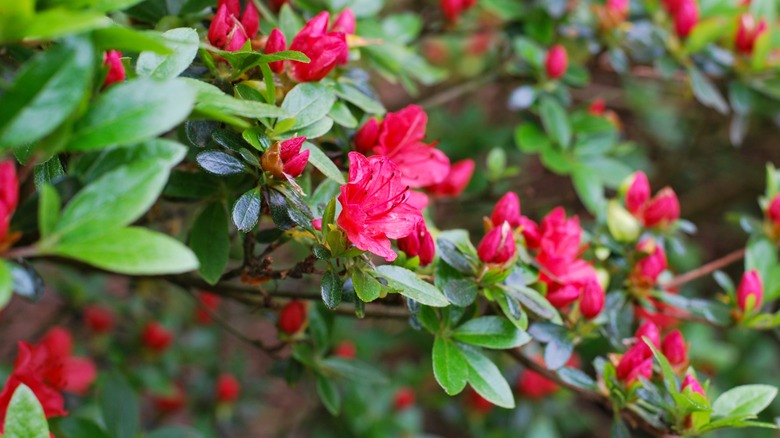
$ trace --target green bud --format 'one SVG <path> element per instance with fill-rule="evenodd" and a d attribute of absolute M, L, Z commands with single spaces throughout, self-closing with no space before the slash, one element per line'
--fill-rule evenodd
<path fill-rule="evenodd" d="M 607 219 L 607 223 L 610 233 L 617 241 L 626 243 L 635 241 L 639 236 L 641 232 L 641 225 L 636 218 L 617 201 L 613 200 L 608 203 Z"/>

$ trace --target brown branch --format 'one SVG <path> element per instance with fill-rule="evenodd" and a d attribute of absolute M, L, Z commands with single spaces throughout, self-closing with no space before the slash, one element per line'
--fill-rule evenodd
<path fill-rule="evenodd" d="M 505 350 L 511 356 L 518 362 L 528 369 L 561 386 L 572 392 L 579 398 L 602 405 L 607 409 L 612 410 L 613 406 L 608 397 L 605 395 L 595 391 L 590 391 L 567 382 L 560 378 L 557 372 L 549 369 L 524 354 L 518 349 Z M 654 436 L 664 436 L 677 435 L 674 431 L 666 429 L 661 429 L 648 422 L 637 413 L 629 409 L 622 409 L 619 413 L 623 420 L 634 429 L 640 429 Z"/>
<path fill-rule="evenodd" d="M 666 289 L 676 288 L 697 279 L 710 274 L 715 271 L 723 268 L 741 259 L 745 256 L 746 250 L 745 248 L 741 248 L 713 261 L 699 267 L 695 269 L 675 277 L 668 282 L 662 285 Z"/>

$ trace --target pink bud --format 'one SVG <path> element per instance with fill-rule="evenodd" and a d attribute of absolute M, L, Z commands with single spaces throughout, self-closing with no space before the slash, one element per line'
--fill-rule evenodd
<path fill-rule="evenodd" d="M 278 28 L 274 28 L 268 38 L 264 51 L 265 54 L 270 54 L 286 50 L 287 46 L 285 36 Z M 273 72 L 278 74 L 282 72 L 284 68 L 284 61 L 276 61 L 269 63 L 269 66 Z"/>
<path fill-rule="evenodd" d="M 317 218 L 319 219 L 313 219 L 311 222 L 312 226 L 315 230 L 320 231 L 322 230 L 322 218 Z"/>
<path fill-rule="evenodd" d="M 566 50 L 562 45 L 558 44 L 551 47 L 547 54 L 547 56 L 545 64 L 547 76 L 551 79 L 556 79 L 564 75 L 568 67 L 568 55 Z"/>
<path fill-rule="evenodd" d="M 698 393 L 701 395 L 707 397 L 701 385 L 696 378 L 691 375 L 692 374 L 687 374 L 683 380 L 681 387 L 681 392 L 689 389 L 694 392 Z"/>
<path fill-rule="evenodd" d="M 735 46 L 737 50 L 744 54 L 751 54 L 757 39 L 766 29 L 766 22 L 762 19 L 758 24 L 752 15 L 748 13 L 745 13 L 740 16 L 737 31 L 735 35 Z"/>
<path fill-rule="evenodd" d="M 468 7 L 464 4 L 464 0 L 440 0 L 440 8 L 442 12 L 448 21 L 453 23 L 457 21 L 463 12 Z"/>
<path fill-rule="evenodd" d="M 687 346 L 684 340 L 683 336 L 679 330 L 675 330 L 665 336 L 662 345 L 662 351 L 672 366 L 681 366 L 687 362 Z"/>
<path fill-rule="evenodd" d="M 675 16 L 681 4 L 684 0 L 662 0 L 663 5 L 664 7 L 670 15 Z"/>
<path fill-rule="evenodd" d="M 331 27 L 331 31 L 340 32 L 346 34 L 354 34 L 356 27 L 356 21 L 354 13 L 350 8 L 345 8 L 335 19 Z"/>
<path fill-rule="evenodd" d="M 227 42 L 224 48 L 224 50 L 231 52 L 239 51 L 245 44 L 249 40 L 243 27 L 240 23 L 236 22 L 227 37 Z"/>
<path fill-rule="evenodd" d="M 224 5 L 228 13 L 233 16 L 238 17 L 240 13 L 241 6 L 239 0 L 218 0 L 217 5 L 218 9 Z M 249 2 L 251 5 L 251 0 Z"/>
<path fill-rule="evenodd" d="M 667 261 L 664 249 L 651 238 L 648 238 L 641 241 L 637 246 L 637 250 L 642 258 L 637 261 L 632 273 L 632 279 L 634 283 L 641 287 L 652 287 L 656 282 L 658 277 L 667 267 Z"/>
<path fill-rule="evenodd" d="M 355 134 L 353 140 L 356 150 L 364 154 L 371 152 L 377 144 L 380 128 L 379 122 L 374 118 L 370 118 Z"/>
<path fill-rule="evenodd" d="M 280 143 L 280 159 L 282 160 L 284 173 L 294 178 L 300 175 L 306 167 L 310 153 L 310 150 L 300 151 L 302 146 L 307 137 L 303 136 L 301 137 L 291 138 Z"/>
<path fill-rule="evenodd" d="M 656 324 L 651 321 L 646 321 L 638 328 L 635 334 L 635 338 L 637 339 L 637 342 L 643 344 L 641 345 L 646 345 L 642 339 L 643 337 L 649 339 L 653 344 L 656 348 L 660 348 L 660 335 L 659 330 Z"/>
<path fill-rule="evenodd" d="M 103 88 L 107 87 L 111 84 L 124 81 L 126 77 L 126 72 L 121 60 L 122 55 L 120 51 L 110 50 L 104 54 L 104 64 L 108 69 L 103 85 Z"/>
<path fill-rule="evenodd" d="M 290 77 L 299 82 L 305 82 L 318 81 L 324 78 L 336 65 L 344 62 L 348 56 L 348 49 L 344 33 L 340 32 L 332 32 L 325 34 L 330 14 L 326 11 L 321 13 L 308 22 L 293 40 L 290 46 L 290 50 L 300 51 L 311 59 L 311 63 L 291 62 Z"/>
<path fill-rule="evenodd" d="M 780 194 L 777 194 L 772 200 L 767 210 L 767 215 L 771 222 L 776 226 L 780 226 Z"/>
<path fill-rule="evenodd" d="M 577 300 L 580 296 L 580 291 L 574 284 L 570 284 L 562 286 L 556 285 L 551 287 L 546 296 L 547 300 L 555 307 L 560 309 L 568 305 Z"/>
<path fill-rule="evenodd" d="M 428 186 L 427 189 L 431 194 L 438 196 L 459 196 L 465 189 L 468 185 L 475 170 L 475 162 L 471 159 L 465 159 L 451 165 L 450 170 L 446 177 L 442 182 Z"/>
<path fill-rule="evenodd" d="M 680 205 L 675 192 L 670 187 L 665 187 L 650 200 L 643 212 L 643 219 L 645 226 L 649 227 L 660 226 L 664 227 L 680 218 Z"/>
<path fill-rule="evenodd" d="M 318 37 L 324 35 L 327 31 L 330 15 L 328 11 L 323 11 L 306 23 L 303 29 L 299 32 L 297 36 L 304 37 Z"/>
<path fill-rule="evenodd" d="M 529 218 L 525 216 L 520 216 L 520 225 L 522 228 L 521 232 L 524 238 L 527 248 L 532 249 L 537 249 L 540 247 L 541 239 L 541 232 L 538 225 L 534 221 Z"/>
<path fill-rule="evenodd" d="M 606 104 L 605 100 L 601 98 L 594 99 L 588 108 L 588 113 L 595 116 L 602 116 L 606 109 Z"/>
<path fill-rule="evenodd" d="M 647 360 L 650 360 L 650 368 L 652 374 L 652 361 L 651 357 L 652 353 L 650 349 L 643 343 L 641 344 L 636 344 L 625 353 L 620 360 L 616 368 L 616 375 L 619 380 L 623 380 L 629 383 L 634 380 L 635 380 L 638 374 L 644 375 L 644 370 L 641 370 Z"/>
<path fill-rule="evenodd" d="M 491 216 L 491 220 L 494 226 L 498 226 L 504 222 L 508 222 L 513 229 L 520 226 L 520 222 L 521 210 L 519 198 L 514 192 L 508 192 L 498 200 L 494 208 Z"/>
<path fill-rule="evenodd" d="M 639 214 L 650 198 L 650 187 L 648 179 L 645 173 L 641 171 L 636 171 L 633 176 L 632 181 L 625 195 L 625 200 L 626 208 L 635 216 Z"/>
<path fill-rule="evenodd" d="M 255 37 L 257 35 L 259 28 L 259 14 L 252 0 L 249 0 L 246 8 L 240 20 L 241 23 L 244 28 L 247 35 L 250 39 Z"/>
<path fill-rule="evenodd" d="M 698 22 L 699 18 L 699 11 L 698 6 L 695 0 L 681 0 L 674 17 L 676 34 L 681 38 L 686 38 L 691 32 Z"/>
<path fill-rule="evenodd" d="M 763 287 L 761 278 L 757 270 L 753 269 L 744 273 L 737 290 L 736 295 L 738 307 L 743 311 L 751 311 L 760 308 L 763 300 Z"/>
<path fill-rule="evenodd" d="M 514 257 L 516 250 L 514 237 L 510 225 L 505 221 L 500 227 L 496 227 L 489 231 L 483 238 L 479 244 L 477 250 L 479 258 L 485 263 L 492 264 L 501 264 L 505 263 Z"/>
<path fill-rule="evenodd" d="M 7 237 L 10 227 L 11 213 L 8 209 L 4 203 L 0 203 L 0 243 Z"/>
<path fill-rule="evenodd" d="M 7 160 L 0 163 L 0 204 L 4 204 L 4 205 L 9 213 L 14 211 L 18 204 L 18 181 L 16 167 L 12 160 Z"/>
<path fill-rule="evenodd" d="M 614 14 L 614 15 L 624 19 L 628 16 L 630 3 L 629 0 L 606 0 L 605 6 L 607 10 Z"/>
<path fill-rule="evenodd" d="M 435 245 L 432 237 L 426 226 L 425 221 L 419 221 L 413 233 L 397 241 L 399 249 L 403 251 L 410 257 L 419 256 L 421 266 L 427 266 L 433 261 L 435 254 Z"/>
<path fill-rule="evenodd" d="M 219 7 L 209 27 L 207 36 L 210 43 L 215 47 L 222 48 L 226 45 L 228 38 L 228 34 L 230 31 L 232 23 L 232 16 L 231 16 L 227 5 L 223 4 L 219 6 Z"/>
<path fill-rule="evenodd" d="M 648 358 L 643 361 L 632 370 L 629 373 L 625 380 L 628 385 L 636 381 L 641 377 L 648 379 L 652 378 L 653 364 L 653 358 Z"/>
<path fill-rule="evenodd" d="M 583 286 L 582 295 L 580 302 L 580 310 L 585 318 L 592 319 L 596 317 L 602 310 L 605 304 L 605 292 L 596 278 L 591 277 Z"/>

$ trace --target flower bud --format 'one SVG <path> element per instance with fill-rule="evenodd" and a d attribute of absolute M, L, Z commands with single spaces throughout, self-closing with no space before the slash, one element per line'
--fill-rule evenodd
<path fill-rule="evenodd" d="M 616 201 L 613 200 L 608 203 L 607 216 L 607 224 L 609 231 L 613 238 L 619 242 L 633 242 L 638 238 L 641 232 L 641 225 L 637 219 Z"/>
<path fill-rule="evenodd" d="M 475 0 L 440 0 L 440 7 L 447 20 L 452 23 L 457 22 L 462 13 L 467 10 L 475 4 Z"/>
<path fill-rule="evenodd" d="M 539 374 L 530 370 L 524 370 L 519 376 L 517 384 L 517 389 L 519 393 L 528 398 L 538 400 L 556 392 L 558 389 L 558 385 Z"/>
<path fill-rule="evenodd" d="M 547 76 L 551 79 L 556 79 L 564 75 L 568 67 L 568 55 L 566 50 L 562 45 L 558 44 L 551 47 L 547 54 L 545 65 Z"/>
<path fill-rule="evenodd" d="M 226 4 L 222 4 L 218 8 L 217 12 L 209 26 L 207 37 L 210 43 L 215 47 L 222 48 L 227 44 L 229 33 L 233 23 L 233 19 Z"/>
<path fill-rule="evenodd" d="M 646 238 L 639 243 L 636 248 L 640 256 L 645 255 L 636 262 L 631 277 L 633 283 L 639 287 L 648 288 L 655 285 L 658 277 L 667 267 L 667 262 L 665 252 L 662 246 L 658 244 L 651 238 Z"/>
<path fill-rule="evenodd" d="M 299 176 L 305 169 L 310 153 L 309 149 L 301 152 L 301 148 L 307 137 L 302 136 L 289 139 L 281 142 L 275 143 L 265 151 L 261 157 L 261 164 L 264 170 L 270 173 L 275 177 L 281 179 L 288 177 L 294 178 Z"/>
<path fill-rule="evenodd" d="M 330 13 L 324 11 L 309 21 L 293 40 L 290 46 L 290 50 L 300 51 L 310 58 L 310 63 L 291 62 L 290 77 L 299 82 L 307 82 L 318 81 L 324 78 L 336 65 L 344 62 L 348 56 L 348 48 L 344 33 L 340 32 L 334 32 L 326 33 Z"/>
<path fill-rule="evenodd" d="M 346 359 L 355 359 L 357 355 L 356 347 L 354 343 L 350 341 L 343 341 L 334 347 L 333 351 L 333 355 Z"/>
<path fill-rule="evenodd" d="M 693 392 L 699 393 L 701 395 L 707 397 L 701 385 L 695 377 L 690 374 L 686 374 L 686 375 L 682 382 L 681 388 L 681 392 L 683 392 L 687 389 L 689 389 Z"/>
<path fill-rule="evenodd" d="M 63 358 L 70 356 L 72 352 L 74 343 L 71 332 L 67 329 L 61 326 L 55 326 L 48 330 L 39 343 L 47 348 L 51 355 Z"/>
<path fill-rule="evenodd" d="M 514 229 L 520 226 L 520 222 L 521 210 L 519 198 L 514 192 L 508 192 L 503 196 L 501 197 L 494 207 L 491 217 L 492 225 L 498 226 L 505 222 L 508 222 L 511 228 Z"/>
<path fill-rule="evenodd" d="M 465 159 L 451 165 L 449 173 L 442 182 L 425 187 L 432 194 L 438 196 L 459 196 L 465 189 L 468 185 L 475 170 L 475 162 L 471 159 Z"/>
<path fill-rule="evenodd" d="M 286 50 L 287 46 L 285 35 L 277 28 L 274 28 L 269 35 L 266 44 L 264 51 L 265 54 L 271 54 Z M 274 73 L 280 74 L 284 68 L 284 61 L 276 61 L 269 63 L 269 66 Z"/>
<path fill-rule="evenodd" d="M 680 218 L 680 207 L 678 199 L 674 191 L 670 187 L 665 187 L 654 196 L 648 203 L 643 212 L 643 218 L 645 226 L 650 227 L 660 226 L 664 227 Z"/>
<path fill-rule="evenodd" d="M 662 3 L 664 7 L 670 15 L 675 16 L 683 0 L 662 0 Z"/>
<path fill-rule="evenodd" d="M 304 302 L 296 300 L 292 300 L 283 307 L 280 311 L 278 325 L 280 330 L 290 335 L 295 334 L 303 330 L 308 322 L 306 305 Z"/>
<path fill-rule="evenodd" d="M 115 323 L 115 317 L 111 309 L 98 305 L 89 305 L 84 308 L 84 312 L 83 314 L 85 323 L 91 332 L 98 334 L 109 332 L 113 327 Z"/>
<path fill-rule="evenodd" d="M 416 398 L 415 393 L 413 389 L 405 386 L 398 389 L 394 396 L 393 403 L 394 409 L 397 411 L 402 411 L 412 407 L 415 403 Z"/>
<path fill-rule="evenodd" d="M 240 23 L 235 23 L 231 29 L 227 36 L 227 42 L 224 48 L 225 51 L 233 52 L 238 51 L 242 48 L 249 39 L 243 27 Z"/>
<path fill-rule="evenodd" d="M 780 227 L 780 194 L 774 196 L 769 205 L 767 209 L 766 214 L 768 218 L 772 223 L 776 227 Z M 1 186 L 0 190 L 2 190 Z"/>
<path fill-rule="evenodd" d="M 398 247 L 410 257 L 419 256 L 421 266 L 427 266 L 432 262 L 435 256 L 435 245 L 432 237 L 423 220 L 417 224 L 414 232 L 407 236 L 397 240 Z"/>
<path fill-rule="evenodd" d="M 199 324 L 206 325 L 212 323 L 212 318 L 209 312 L 205 311 L 203 307 L 213 312 L 217 310 L 221 300 L 219 296 L 205 292 L 201 292 L 198 298 L 201 304 L 196 309 L 196 319 Z"/>
<path fill-rule="evenodd" d="M 638 171 L 629 177 L 630 182 L 626 191 L 624 199 L 626 207 L 633 215 L 638 216 L 649 200 L 650 198 L 650 187 L 648 179 L 644 172 Z"/>
<path fill-rule="evenodd" d="M 738 307 L 743 311 L 748 313 L 761 307 L 763 299 L 763 287 L 761 278 L 757 270 L 753 269 L 744 273 L 737 290 L 736 295 Z"/>
<path fill-rule="evenodd" d="M 240 392 L 240 386 L 238 380 L 231 374 L 224 373 L 219 376 L 216 383 L 216 398 L 219 403 L 233 403 L 239 398 Z"/>
<path fill-rule="evenodd" d="M 186 395 L 180 384 L 176 384 L 171 387 L 167 393 L 163 394 L 155 394 L 151 396 L 152 401 L 156 409 L 163 414 L 171 414 L 183 408 L 186 403 Z"/>
<path fill-rule="evenodd" d="M 104 53 L 104 66 L 107 67 L 108 71 L 104 80 L 103 89 L 114 83 L 125 81 L 126 75 L 124 66 L 121 60 L 122 55 L 121 52 L 115 50 L 111 50 Z"/>
<path fill-rule="evenodd" d="M 547 300 L 555 307 L 560 309 L 568 305 L 577 300 L 580 296 L 580 290 L 575 285 L 570 284 L 563 286 L 553 286 L 548 292 L 546 296 Z"/>
<path fill-rule="evenodd" d="M 240 22 L 243 27 L 248 38 L 253 38 L 257 35 L 259 28 L 259 14 L 252 0 L 247 2 L 246 8 L 240 19 Z"/>
<path fill-rule="evenodd" d="M 747 55 L 752 54 L 755 43 L 757 39 L 766 29 L 766 23 L 763 19 L 757 23 L 754 17 L 749 13 L 745 13 L 740 16 L 737 31 L 735 35 L 735 48 L 740 52 Z"/>
<path fill-rule="evenodd" d="M 371 118 L 361 127 L 357 130 L 353 138 L 353 142 L 356 150 L 364 154 L 370 153 L 377 144 L 379 136 L 380 127 L 379 123 L 375 118 Z"/>
<path fill-rule="evenodd" d="M 674 16 L 675 28 L 677 35 L 681 38 L 686 38 L 697 24 L 699 19 L 699 10 L 696 0 L 681 0 Z"/>
<path fill-rule="evenodd" d="M 537 249 L 540 247 L 541 237 L 541 232 L 538 225 L 532 220 L 525 216 L 521 216 L 520 220 L 521 232 L 524 238 L 527 248 L 532 249 Z"/>
<path fill-rule="evenodd" d="M 331 31 L 337 32 L 341 32 L 348 35 L 355 33 L 356 27 L 356 19 L 353 11 L 349 8 L 345 8 L 335 19 L 331 27 Z"/>
<path fill-rule="evenodd" d="M 687 361 L 687 346 L 684 340 L 683 336 L 679 330 L 675 330 L 664 337 L 662 345 L 662 351 L 664 355 L 668 360 L 672 366 L 683 366 Z"/>
<path fill-rule="evenodd" d="M 588 108 L 588 113 L 595 116 L 602 116 L 606 109 L 606 104 L 605 100 L 601 98 L 597 98 L 592 101 Z"/>
<path fill-rule="evenodd" d="M 609 15 L 620 21 L 624 21 L 628 17 L 630 2 L 629 0 L 606 0 L 605 5 L 606 10 L 611 14 Z"/>
<path fill-rule="evenodd" d="M 646 345 L 642 338 L 646 338 L 651 341 L 656 348 L 660 348 L 661 344 L 660 335 L 659 330 L 656 324 L 651 321 L 646 321 L 636 330 L 635 335 L 638 344 Z M 648 346 L 647 357 L 652 353 Z"/>
<path fill-rule="evenodd" d="M 18 204 L 18 195 L 19 185 L 16 170 L 16 166 L 12 160 L 8 160 L 6 161 L 0 162 L 0 204 L 3 204 L 9 212 L 13 212 L 16 208 Z"/>
<path fill-rule="evenodd" d="M 605 304 L 605 293 L 600 284 L 596 278 L 590 278 L 584 283 L 580 303 L 580 310 L 584 317 L 588 319 L 593 319 L 601 312 Z"/>
<path fill-rule="evenodd" d="M 157 322 L 150 322 L 146 324 L 142 333 L 142 343 L 148 348 L 158 353 L 165 351 L 171 344 L 173 340 L 173 334 L 163 326 Z"/>
<path fill-rule="evenodd" d="M 636 380 L 638 376 L 642 376 L 649 377 L 652 373 L 652 361 L 651 357 L 652 353 L 650 349 L 643 343 L 641 344 L 636 344 L 625 353 L 620 360 L 616 368 L 616 375 L 618 379 L 630 383 Z M 648 360 L 650 372 L 647 372 L 647 364 Z"/>
<path fill-rule="evenodd" d="M 510 226 L 506 221 L 500 226 L 492 229 L 485 235 L 479 244 L 477 250 L 479 258 L 485 263 L 490 264 L 503 264 L 509 261 L 515 256 L 516 249 L 514 236 Z"/>
<path fill-rule="evenodd" d="M 491 402 L 487 400 L 474 390 L 469 387 L 465 395 L 465 402 L 468 408 L 472 411 L 483 415 L 488 414 L 492 410 L 494 406 Z"/>
<path fill-rule="evenodd" d="M 238 17 L 240 13 L 241 5 L 239 0 L 217 0 L 217 5 L 218 9 L 224 5 L 226 8 L 228 13 L 232 16 Z"/>

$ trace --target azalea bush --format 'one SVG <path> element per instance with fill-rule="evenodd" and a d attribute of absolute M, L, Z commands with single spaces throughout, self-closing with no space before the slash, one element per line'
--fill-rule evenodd
<path fill-rule="evenodd" d="M 776 2 L 769 0 L 514 1 L 252 0 L 0 0 L 0 383 L 0 436 L 15 438 L 278 436 L 410 436 L 428 433 L 449 436 L 683 436 L 775 433 L 780 283 L 780 174 L 776 146 L 762 147 L 775 134 L 780 104 L 780 46 Z"/>

